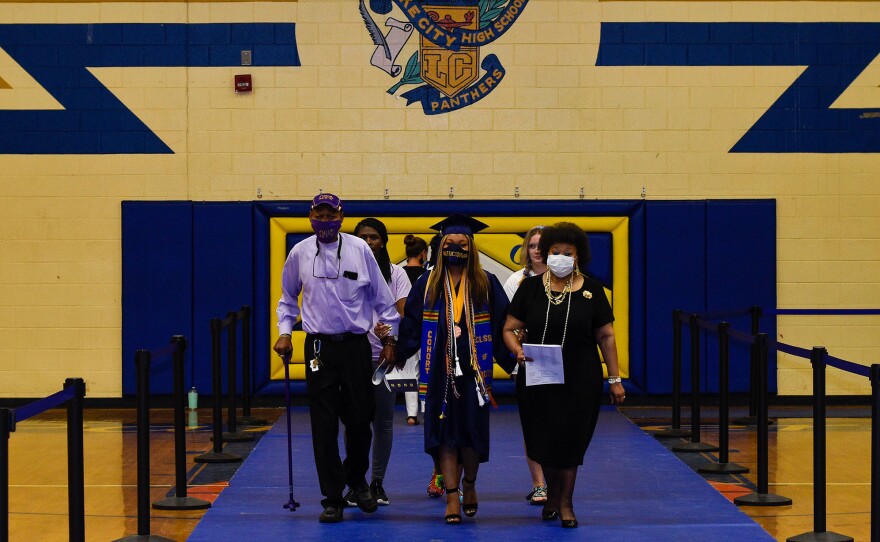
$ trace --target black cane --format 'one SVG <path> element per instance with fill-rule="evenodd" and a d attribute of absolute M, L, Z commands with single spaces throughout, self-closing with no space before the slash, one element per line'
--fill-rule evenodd
<path fill-rule="evenodd" d="M 289 371 L 290 355 L 282 356 L 282 362 L 284 366 L 285 384 L 286 414 L 287 442 L 288 471 L 289 487 L 289 501 L 282 506 L 287 509 L 293 512 L 301 505 L 295 501 L 293 494 L 292 454 L 291 419 L 291 405 L 290 384 Z"/>

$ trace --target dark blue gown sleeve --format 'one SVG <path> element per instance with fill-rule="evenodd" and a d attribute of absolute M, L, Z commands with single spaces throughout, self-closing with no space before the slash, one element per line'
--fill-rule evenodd
<path fill-rule="evenodd" d="M 403 317 L 401 321 L 398 337 L 398 347 L 396 355 L 398 360 L 406 360 L 420 350 L 421 346 L 422 324 L 425 290 L 429 273 L 425 273 L 417 279 L 410 292 L 405 303 Z"/>
<path fill-rule="evenodd" d="M 515 359 L 504 344 L 502 331 L 506 318 L 509 301 L 507 295 L 497 277 L 490 273 L 486 273 L 489 279 L 490 293 L 490 316 L 492 324 L 494 356 L 496 363 L 507 372 L 511 373 L 517 365 Z"/>

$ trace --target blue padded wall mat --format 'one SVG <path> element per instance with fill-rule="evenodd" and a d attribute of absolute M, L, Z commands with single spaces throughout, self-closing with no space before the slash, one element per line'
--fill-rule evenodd
<path fill-rule="evenodd" d="M 163 202 L 160 206 L 153 202 L 122 202 L 122 388 L 124 394 L 136 394 L 135 351 L 140 349 L 153 350 L 168 344 L 172 335 L 181 334 L 188 338 L 188 346 L 185 361 L 188 370 L 192 361 L 192 206 L 191 202 Z M 170 358 L 151 362 L 151 393 L 170 394 L 172 390 L 172 375 Z"/>

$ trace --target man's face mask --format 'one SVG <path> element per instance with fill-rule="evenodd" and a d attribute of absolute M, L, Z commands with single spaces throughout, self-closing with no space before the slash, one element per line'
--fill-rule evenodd
<path fill-rule="evenodd" d="M 341 227 L 342 219 L 331 220 L 323 221 L 325 220 L 310 219 L 311 225 L 319 241 L 325 243 L 329 243 L 334 242 L 337 238 L 338 233 Z"/>

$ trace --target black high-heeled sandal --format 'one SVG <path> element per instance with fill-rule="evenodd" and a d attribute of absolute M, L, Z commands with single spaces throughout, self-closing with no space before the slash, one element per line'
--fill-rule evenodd
<path fill-rule="evenodd" d="M 562 528 L 578 528 L 578 520 L 575 518 L 571 519 L 567 519 L 563 518 L 562 514 L 560 512 L 559 517 Z M 570 511 L 571 514 L 574 515 L 573 511 Z"/>
<path fill-rule="evenodd" d="M 444 520 L 447 525 L 460 525 L 462 520 L 460 512 L 455 514 L 449 514 L 445 515 Z M 446 488 L 447 502 L 449 495 L 454 495 L 457 500 L 459 488 L 455 487 L 453 488 Z"/>
<path fill-rule="evenodd" d="M 577 528 L 578 526 L 578 520 L 576 519 L 564 519 L 560 517 L 561 525 L 564 528 Z"/>
<path fill-rule="evenodd" d="M 478 507 L 478 503 L 462 503 L 462 510 L 466 517 L 473 517 L 477 513 Z M 462 481 L 472 487 L 475 485 L 476 479 L 471 480 L 463 479 Z"/>

